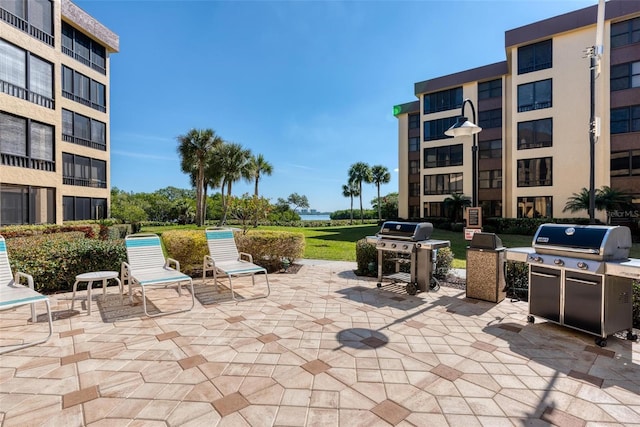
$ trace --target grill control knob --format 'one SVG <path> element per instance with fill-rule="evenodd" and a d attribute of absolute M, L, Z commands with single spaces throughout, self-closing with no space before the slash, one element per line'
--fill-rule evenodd
<path fill-rule="evenodd" d="M 565 263 L 564 262 L 562 259 L 555 259 L 554 262 L 554 264 L 560 266 L 564 266 Z"/>
<path fill-rule="evenodd" d="M 378 246 L 380 247 L 384 247 L 387 245 L 383 242 L 380 242 Z"/>
<path fill-rule="evenodd" d="M 408 250 L 409 248 L 410 247 L 406 244 L 402 246 L 404 247 L 403 248 L 404 250 Z"/>
<path fill-rule="evenodd" d="M 577 267 L 584 270 L 588 270 L 588 264 L 582 261 L 581 261 L 577 263 Z"/>
<path fill-rule="evenodd" d="M 394 243 L 392 244 L 391 245 L 392 248 L 396 248 L 397 245 Z"/>
<path fill-rule="evenodd" d="M 529 259 L 533 262 L 535 262 L 542 263 L 543 261 L 542 257 L 538 256 L 530 256 Z"/>

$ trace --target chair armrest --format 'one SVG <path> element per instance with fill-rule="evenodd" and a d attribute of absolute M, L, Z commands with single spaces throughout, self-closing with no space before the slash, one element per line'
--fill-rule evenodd
<path fill-rule="evenodd" d="M 173 268 L 179 272 L 180 272 L 180 262 L 172 258 L 166 258 L 165 267 L 171 267 L 171 263 L 172 264 L 176 265 Z"/>
<path fill-rule="evenodd" d="M 130 276 L 131 269 L 130 265 L 126 262 L 122 262 L 121 264 L 121 268 L 120 279 L 123 280 L 128 277 Z"/>
<path fill-rule="evenodd" d="M 249 262 L 253 263 L 253 258 L 251 254 L 243 252 L 239 252 L 239 256 L 241 260 L 244 258 Z"/>
<path fill-rule="evenodd" d="M 20 282 L 20 278 L 26 278 L 28 286 L 31 290 L 35 290 L 34 287 L 34 283 L 32 275 L 26 273 L 20 272 L 16 272 L 14 278 L 15 283 L 19 284 Z"/>

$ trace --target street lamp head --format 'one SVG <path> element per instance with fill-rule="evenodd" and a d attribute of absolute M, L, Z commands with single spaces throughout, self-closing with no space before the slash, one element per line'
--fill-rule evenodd
<path fill-rule="evenodd" d="M 457 120 L 455 124 L 450 127 L 446 132 L 445 130 L 445 135 L 453 137 L 464 136 L 469 136 L 474 135 L 480 132 L 482 128 L 471 122 L 467 120 L 467 117 L 460 116 Z"/>

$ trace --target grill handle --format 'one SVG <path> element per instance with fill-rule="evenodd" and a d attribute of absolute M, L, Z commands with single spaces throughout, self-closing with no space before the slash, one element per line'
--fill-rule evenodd
<path fill-rule="evenodd" d="M 535 275 L 535 276 L 551 278 L 557 278 L 561 276 L 557 275 L 551 274 L 546 273 L 536 272 L 531 272 L 531 275 Z"/>
<path fill-rule="evenodd" d="M 598 281 L 593 281 L 581 279 L 570 277 L 568 277 L 567 280 L 569 280 L 572 282 L 574 282 L 582 284 L 596 286 L 594 285 L 598 285 L 601 283 Z"/>
<path fill-rule="evenodd" d="M 542 249 L 558 251 L 573 252 L 577 253 L 594 254 L 598 254 L 601 252 L 597 249 L 579 248 L 560 247 L 556 246 L 544 245 L 535 245 L 535 249 Z"/>

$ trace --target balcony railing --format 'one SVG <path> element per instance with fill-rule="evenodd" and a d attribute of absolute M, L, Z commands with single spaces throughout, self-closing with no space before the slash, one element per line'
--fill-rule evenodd
<path fill-rule="evenodd" d="M 67 55 L 75 59 L 85 65 L 101 73 L 102 74 L 106 75 L 106 68 L 101 65 L 89 60 L 75 52 L 71 49 L 62 45 L 62 52 Z"/>
<path fill-rule="evenodd" d="M 62 136 L 63 141 L 72 143 L 83 146 L 92 148 L 103 151 L 106 151 L 106 144 L 104 143 L 96 142 L 66 134 L 63 133 Z"/>
<path fill-rule="evenodd" d="M 62 93 L 63 97 L 77 102 L 94 109 L 102 112 L 106 112 L 106 107 L 92 102 L 91 101 L 76 95 L 70 92 L 63 90 Z"/>
<path fill-rule="evenodd" d="M 11 166 L 44 171 L 51 172 L 55 172 L 55 162 L 51 161 L 37 159 L 33 159 L 28 157 L 5 153 L 0 153 L 0 161 L 3 166 Z"/>
<path fill-rule="evenodd" d="M 38 105 L 51 109 L 55 109 L 55 103 L 53 99 L 36 93 L 35 92 L 31 92 L 24 88 L 20 87 L 8 82 L 0 80 L 0 92 L 25 100 L 27 100 Z"/>
<path fill-rule="evenodd" d="M 63 176 L 63 184 L 68 185 L 81 186 L 85 187 L 100 188 L 107 188 L 106 181 L 102 180 L 87 178 L 78 178 L 71 176 Z"/>
<path fill-rule="evenodd" d="M 23 19 L 11 13 L 4 9 L 0 8 L 0 20 L 5 22 L 41 41 L 51 46 L 54 46 L 54 37 L 40 29 L 30 24 Z"/>

